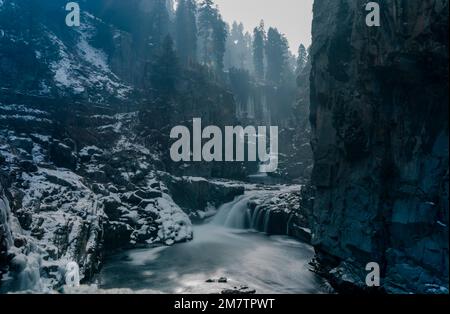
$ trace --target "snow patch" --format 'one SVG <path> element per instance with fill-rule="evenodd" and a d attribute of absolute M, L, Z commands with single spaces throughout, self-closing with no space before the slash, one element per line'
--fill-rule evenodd
<path fill-rule="evenodd" d="M 27 114 L 32 115 L 30 114 L 37 115 L 47 116 L 50 115 L 46 112 L 41 110 L 29 108 L 24 105 L 10 104 L 12 105 L 1 105 L 0 109 L 3 111 L 8 112 L 20 112 L 22 116 L 22 114 Z"/>
<path fill-rule="evenodd" d="M 157 199 L 157 206 L 151 205 L 147 206 L 146 210 L 156 213 L 159 218 L 155 220 L 159 225 L 158 235 L 159 241 L 163 242 L 167 245 L 173 245 L 174 243 L 192 239 L 193 230 L 192 228 L 192 224 L 189 218 L 182 210 L 166 193 L 164 196 Z"/>
<path fill-rule="evenodd" d="M 123 84 L 120 80 L 111 70 L 107 61 L 107 56 L 103 51 L 93 47 L 89 43 L 96 29 L 89 23 L 96 18 L 85 14 L 86 20 L 81 27 L 77 29 L 79 38 L 77 43 L 73 52 L 69 50 L 61 40 L 53 34 L 49 32 L 47 33 L 51 41 L 58 47 L 59 53 L 59 60 L 51 63 L 51 68 L 54 73 L 54 80 L 58 87 L 67 88 L 71 89 L 77 94 L 85 92 L 87 88 L 91 88 L 95 90 L 104 90 L 108 93 L 121 99 L 125 99 L 132 89 L 130 86 Z"/>
<path fill-rule="evenodd" d="M 13 119 L 26 121 L 45 122 L 51 124 L 52 122 L 51 120 L 47 119 L 39 118 L 34 116 L 28 115 L 23 115 L 15 114 L 13 115 L 0 115 L 0 120 L 4 120 Z"/>

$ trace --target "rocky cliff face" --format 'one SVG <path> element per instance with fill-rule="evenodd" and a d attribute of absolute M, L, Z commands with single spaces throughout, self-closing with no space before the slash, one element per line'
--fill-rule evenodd
<path fill-rule="evenodd" d="M 42 97 L 69 97 L 86 101 L 101 103 L 111 102 L 116 103 L 125 101 L 132 91 L 131 87 L 125 83 L 112 70 L 116 66 L 109 64 L 109 59 L 116 60 L 126 49 L 126 34 L 86 12 L 81 15 L 81 26 L 73 28 L 65 26 L 65 17 L 67 13 L 64 9 L 67 2 L 59 0 L 47 2 L 4 0 L 0 7 L 0 86 L 2 93 L 11 92 L 38 95 Z M 117 46 L 121 40 L 117 50 L 107 47 L 105 42 L 116 41 Z"/>
<path fill-rule="evenodd" d="M 381 11 L 381 27 L 367 28 L 365 5 L 368 1 L 340 0 L 334 1 L 316 0 L 314 6 L 311 88 L 311 120 L 313 131 L 312 143 L 315 163 L 312 179 L 317 188 L 314 210 L 313 241 L 321 261 L 328 265 L 326 273 L 334 283 L 346 283 L 352 286 L 365 287 L 365 265 L 369 262 L 377 262 L 381 265 L 382 287 L 389 292 L 448 292 L 448 225 L 449 221 L 448 196 L 449 143 L 448 116 L 448 0 L 409 1 L 379 0 Z"/>
<path fill-rule="evenodd" d="M 160 160 L 161 152 L 143 137 L 137 135 L 138 113 L 102 114 L 97 109 L 73 105 L 70 109 L 57 106 L 38 104 L 34 101 L 34 105 L 20 105 L 0 103 L 0 208 L 0 278 L 0 292 L 23 291 L 48 291 L 63 285 L 66 263 L 73 261 L 79 263 L 82 282 L 88 282 L 99 268 L 104 253 L 117 249 L 139 247 L 149 245 L 170 245 L 192 239 L 192 227 L 190 218 L 204 217 L 212 207 L 230 200 L 236 195 L 243 193 L 243 187 L 222 182 L 212 182 L 199 178 L 178 178 L 161 171 L 164 167 Z"/>

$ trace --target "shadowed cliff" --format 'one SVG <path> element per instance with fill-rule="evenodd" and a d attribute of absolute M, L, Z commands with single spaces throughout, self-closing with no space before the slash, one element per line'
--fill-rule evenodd
<path fill-rule="evenodd" d="M 317 189 L 314 208 L 313 239 L 319 258 L 327 266 L 325 272 L 336 285 L 354 287 L 365 287 L 365 264 L 378 261 L 382 269 L 382 287 L 389 292 L 441 292 L 448 287 L 448 73 L 448 1 L 379 1 L 381 9 L 381 27 L 366 27 L 366 1 L 332 1 L 316 0 L 314 7 L 311 87 L 311 122 L 313 130 L 312 144 L 315 163 L 312 180 Z"/>

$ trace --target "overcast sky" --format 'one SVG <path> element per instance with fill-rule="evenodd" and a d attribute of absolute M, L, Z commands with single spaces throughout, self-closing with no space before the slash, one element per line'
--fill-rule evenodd
<path fill-rule="evenodd" d="M 288 38 L 292 52 L 296 53 L 301 42 L 307 47 L 311 44 L 311 36 L 312 8 L 313 0 L 214 0 L 219 6 L 224 19 L 231 24 L 234 20 L 243 22 L 246 30 L 252 31 L 254 27 L 258 25 L 261 19 L 265 19 L 266 29 L 270 26 L 274 26 Z"/>

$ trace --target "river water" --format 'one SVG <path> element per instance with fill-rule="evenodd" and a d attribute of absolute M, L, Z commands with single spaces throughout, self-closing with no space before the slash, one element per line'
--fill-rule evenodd
<path fill-rule="evenodd" d="M 244 284 L 260 293 L 318 293 L 325 292 L 326 286 L 322 278 L 308 270 L 308 263 L 312 258 L 314 253 L 311 246 L 284 236 L 270 236 L 250 230 L 243 229 L 246 216 L 246 202 L 251 198 L 258 198 L 258 192 L 240 197 L 230 203 L 223 205 L 210 223 L 194 227 L 194 240 L 172 246 L 146 249 L 138 249 L 119 253 L 108 258 L 98 280 L 100 288 L 129 288 L 135 290 L 151 289 L 167 293 L 203 293 L 208 292 L 206 280 L 213 278 L 225 277 L 232 281 Z"/>

